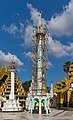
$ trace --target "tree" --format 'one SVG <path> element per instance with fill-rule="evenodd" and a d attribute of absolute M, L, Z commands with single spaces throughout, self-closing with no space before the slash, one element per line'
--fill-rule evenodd
<path fill-rule="evenodd" d="M 26 82 L 22 83 L 24 89 L 27 93 L 29 90 L 29 88 L 31 84 L 31 80 L 27 81 L 24 81 Z"/>
<path fill-rule="evenodd" d="M 67 62 L 65 62 L 63 66 L 63 70 L 67 73 L 69 72 L 70 64 L 73 62 L 69 61 Z"/>

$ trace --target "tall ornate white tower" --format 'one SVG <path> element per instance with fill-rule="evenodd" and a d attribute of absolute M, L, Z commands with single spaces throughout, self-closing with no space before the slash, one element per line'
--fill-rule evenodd
<path fill-rule="evenodd" d="M 39 16 L 40 18 L 39 19 L 38 26 L 35 27 L 33 33 L 32 48 L 32 79 L 33 79 L 32 83 L 34 87 L 32 88 L 34 92 L 34 88 L 36 92 L 35 94 L 38 95 L 45 94 L 43 93 L 47 92 L 47 88 L 46 83 L 47 77 L 48 63 L 48 38 L 46 30 L 46 28 L 45 24 L 42 23 L 42 14 L 40 11 L 40 16 Z"/>
<path fill-rule="evenodd" d="M 28 100 L 26 107 L 27 105 L 27 110 L 28 108 L 30 112 L 31 110 L 31 113 L 36 111 L 37 109 L 38 111 L 39 114 L 43 113 L 44 110 L 48 115 L 48 111 L 50 111 L 49 104 L 50 97 L 50 93 L 48 93 L 48 90 L 46 84 L 47 77 L 48 63 L 48 36 L 46 30 L 46 25 L 42 23 L 42 15 L 40 11 L 40 13 L 38 25 L 34 28 L 33 33 L 32 48 L 32 81 L 31 85 L 27 99 L 27 102 Z"/>

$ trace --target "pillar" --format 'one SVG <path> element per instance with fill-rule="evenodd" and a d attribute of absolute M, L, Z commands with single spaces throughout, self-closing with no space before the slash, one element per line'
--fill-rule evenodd
<path fill-rule="evenodd" d="M 50 107 L 50 103 L 49 99 L 46 99 L 45 102 L 45 106 L 46 114 L 48 114 L 48 112 L 51 112 Z"/>
<path fill-rule="evenodd" d="M 41 99 L 39 99 L 39 113 L 41 116 Z"/>
<path fill-rule="evenodd" d="M 0 109 L 1 107 L 1 99 L 0 101 Z"/>
<path fill-rule="evenodd" d="M 60 107 L 60 96 L 61 95 L 57 94 L 57 107 Z"/>
<path fill-rule="evenodd" d="M 11 91 L 9 97 L 9 99 L 14 100 L 15 99 L 14 92 L 14 84 L 15 74 L 15 70 L 13 69 L 10 70 L 11 76 Z"/>
<path fill-rule="evenodd" d="M 42 38 L 40 34 L 39 37 L 40 35 L 38 42 L 38 60 L 37 73 L 37 89 L 40 90 L 42 89 Z M 40 93 L 42 91 L 38 91 L 40 95 Z"/>
<path fill-rule="evenodd" d="M 69 106 L 70 96 L 70 91 L 67 91 L 67 106 L 69 110 Z"/>
<path fill-rule="evenodd" d="M 14 73 L 15 72 L 11 71 L 11 99 L 14 99 Z"/>
<path fill-rule="evenodd" d="M 63 94 L 61 92 L 60 97 L 60 106 L 62 109 L 63 105 Z"/>
<path fill-rule="evenodd" d="M 32 106 L 33 108 L 32 103 L 33 102 L 31 98 L 30 101 L 30 111 L 32 114 Z"/>
<path fill-rule="evenodd" d="M 50 95 L 52 99 L 53 97 L 53 82 L 51 82 L 51 86 Z"/>
<path fill-rule="evenodd" d="M 48 115 L 48 112 L 50 113 L 51 112 L 50 103 L 50 99 L 48 99 L 48 110 L 49 110 L 47 113 Z"/>

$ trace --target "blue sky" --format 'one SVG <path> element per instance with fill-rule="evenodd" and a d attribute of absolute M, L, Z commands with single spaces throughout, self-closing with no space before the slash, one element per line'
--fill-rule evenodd
<path fill-rule="evenodd" d="M 42 10 L 43 16 L 43 23 L 46 23 L 47 30 L 49 35 L 49 50 L 48 54 L 49 60 L 49 67 L 48 74 L 47 85 L 49 86 L 51 81 L 55 82 L 54 83 L 61 80 L 65 77 L 67 77 L 67 75 L 63 70 L 63 66 L 66 61 L 73 61 L 73 0 L 43 0 L 41 3 L 41 0 L 0 0 L 0 67 L 2 67 L 4 62 L 6 62 L 8 66 L 11 62 L 11 57 L 13 53 L 15 56 L 15 61 L 16 65 L 19 69 L 18 70 L 18 75 L 22 83 L 23 82 L 27 80 L 31 80 L 32 78 L 32 66 L 31 55 L 32 49 L 31 45 L 32 37 L 32 32 L 33 26 L 36 26 L 38 22 L 39 18 L 39 14 L 40 10 Z"/>

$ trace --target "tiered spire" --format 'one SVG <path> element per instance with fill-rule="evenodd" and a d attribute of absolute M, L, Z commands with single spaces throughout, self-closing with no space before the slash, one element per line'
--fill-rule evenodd
<path fill-rule="evenodd" d="M 15 69 L 15 64 L 14 59 L 14 55 L 12 55 L 12 64 L 11 68 L 14 69 Z"/>
<path fill-rule="evenodd" d="M 40 11 L 40 16 L 38 24 L 38 26 L 42 26 L 42 11 Z"/>

